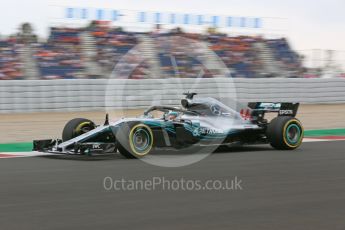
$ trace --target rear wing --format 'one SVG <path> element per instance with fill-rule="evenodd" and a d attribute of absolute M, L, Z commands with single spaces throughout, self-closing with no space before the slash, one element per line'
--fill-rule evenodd
<path fill-rule="evenodd" d="M 255 117 L 259 117 L 264 114 L 270 112 L 274 112 L 278 113 L 279 116 L 290 116 L 295 117 L 297 113 L 299 107 L 299 103 L 286 103 L 284 102 L 280 103 L 276 103 L 256 102 L 251 102 L 247 104 L 249 105 L 248 106 L 252 111 L 252 116 Z"/>

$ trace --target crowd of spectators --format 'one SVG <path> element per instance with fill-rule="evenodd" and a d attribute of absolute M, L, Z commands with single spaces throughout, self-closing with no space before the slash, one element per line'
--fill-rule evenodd
<path fill-rule="evenodd" d="M 204 66 L 200 57 L 204 52 L 204 48 L 197 45 L 199 44 L 192 41 L 194 40 L 187 39 L 182 36 L 174 36 L 177 34 L 164 34 L 166 35 L 156 36 L 155 39 L 155 47 L 157 50 L 160 63 L 163 72 L 166 77 L 193 78 L 198 77 L 212 77 L 212 73 Z"/>
<path fill-rule="evenodd" d="M 265 42 L 271 49 L 274 55 L 275 59 L 281 63 L 284 69 L 291 72 L 296 71 L 297 71 L 302 68 L 302 66 L 298 54 L 292 50 L 289 44 L 285 38 L 280 38 L 282 39 L 271 39 L 265 40 Z"/>
<path fill-rule="evenodd" d="M 62 28 L 51 28 L 50 36 L 47 42 L 39 44 L 39 43 L 33 45 L 36 52 L 34 56 L 37 62 L 42 78 L 47 79 L 57 79 L 61 78 L 68 79 L 76 78 L 85 76 L 84 69 L 81 51 L 79 34 L 81 31 L 80 29 Z"/>
<path fill-rule="evenodd" d="M 113 28 L 105 24 L 95 22 L 93 25 L 88 28 L 88 30 L 95 39 L 97 48 L 96 62 L 103 67 L 106 72 L 111 72 L 116 64 L 117 64 L 124 54 L 125 54 L 137 44 L 139 43 L 135 35 L 135 33 L 125 32 L 120 28 Z"/>
<path fill-rule="evenodd" d="M 232 74 L 233 77 L 239 77 L 252 78 L 257 77 L 262 68 L 262 64 L 258 56 L 255 48 L 253 44 L 261 39 L 260 38 L 243 36 L 233 37 L 229 37 L 225 35 L 218 35 L 216 34 L 207 36 L 207 41 L 211 44 L 211 48 L 218 56 L 222 58 L 223 62 L 230 68 L 235 71 Z"/>
<path fill-rule="evenodd" d="M 18 43 L 16 39 L 14 38 L 10 38 L 5 40 L 0 40 L 0 80 L 16 80 L 23 79 L 22 64 L 20 60 L 19 53 L 19 49 L 22 45 Z"/>
<path fill-rule="evenodd" d="M 164 77 L 192 78 L 197 77 L 214 77 L 215 73 L 205 67 L 205 61 L 200 57 L 206 53 L 205 48 L 198 45 L 200 41 L 205 42 L 214 53 L 218 55 L 231 72 L 232 77 L 258 78 L 263 71 L 263 62 L 258 54 L 256 43 L 264 43 L 270 49 L 275 60 L 281 63 L 280 67 L 297 72 L 302 68 L 301 61 L 298 56 L 291 48 L 285 39 L 264 39 L 260 37 L 248 36 L 239 36 L 231 37 L 225 34 L 215 33 L 202 34 L 184 33 L 179 30 L 174 30 L 167 33 L 146 33 L 145 36 L 150 36 L 153 40 L 159 63 Z M 150 67 L 149 62 L 136 58 L 142 54 L 132 48 L 139 44 L 140 33 L 126 32 L 119 28 L 114 28 L 103 22 L 95 22 L 84 28 L 74 28 L 52 27 L 47 41 L 42 43 L 33 42 L 31 46 L 34 52 L 34 60 L 37 64 L 41 79 L 67 79 L 92 77 L 87 75 L 85 58 L 82 50 L 81 33 L 88 34 L 95 43 L 96 53 L 91 61 L 101 67 L 102 73 L 105 77 L 114 70 L 115 66 L 121 61 L 121 73 L 116 75 L 120 78 L 131 78 L 138 79 L 150 77 Z M 23 79 L 23 66 L 17 51 L 23 44 L 15 38 L 0 41 L 0 79 Z M 124 60 L 120 60 L 131 50 L 138 53 L 129 56 Z"/>
<path fill-rule="evenodd" d="M 191 33 L 171 33 L 158 37 L 157 47 L 159 51 L 159 57 L 164 71 L 169 75 L 181 77 L 197 77 L 201 69 L 204 74 L 204 77 L 211 77 L 213 76 L 211 72 L 205 68 L 198 58 L 198 51 L 203 52 L 208 52 L 195 46 L 192 41 L 198 42 L 203 41 L 207 42 L 209 44 L 209 48 L 217 54 L 222 60 L 226 66 L 232 70 L 232 77 L 239 77 L 252 78 L 257 77 L 262 68 L 262 64 L 258 56 L 255 48 L 253 44 L 262 38 L 240 36 L 236 37 L 229 37 L 224 34 L 210 34 L 206 35 Z"/>
<path fill-rule="evenodd" d="M 110 73 L 111 78 L 122 79 L 143 79 L 150 78 L 150 66 L 146 60 L 140 54 L 140 50 L 136 49 L 132 49 L 131 51 L 121 58 L 121 59 L 116 65 L 113 70 L 111 74 Z"/>

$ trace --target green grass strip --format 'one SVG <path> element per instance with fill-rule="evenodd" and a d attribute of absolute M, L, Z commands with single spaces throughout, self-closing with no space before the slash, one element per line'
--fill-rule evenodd
<path fill-rule="evenodd" d="M 27 152 L 32 151 L 33 146 L 31 141 L 26 143 L 12 143 L 0 144 L 0 152 Z"/>
<path fill-rule="evenodd" d="M 305 132 L 305 136 L 308 137 L 313 137 L 330 136 L 345 136 L 345 129 L 325 129 L 323 130 L 306 130 Z"/>

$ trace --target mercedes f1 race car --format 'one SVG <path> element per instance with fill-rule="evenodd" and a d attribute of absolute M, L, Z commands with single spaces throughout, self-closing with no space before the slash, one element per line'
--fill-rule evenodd
<path fill-rule="evenodd" d="M 34 140 L 33 145 L 33 150 L 54 153 L 89 155 L 100 153 L 119 152 L 127 158 L 142 158 L 156 149 L 162 149 L 166 148 L 180 150 L 195 146 L 228 146 L 250 144 L 269 144 L 276 149 L 283 150 L 292 150 L 297 148 L 301 145 L 304 134 L 303 127 L 300 121 L 295 118 L 300 103 L 265 103 L 259 102 L 249 103 L 242 111 L 237 111 L 227 106 L 214 98 L 197 98 L 195 93 L 185 93 L 186 98 L 181 99 L 181 107 L 159 106 L 153 106 L 147 109 L 142 116 L 135 118 L 123 118 L 110 123 L 107 114 L 105 124 L 98 126 L 90 120 L 82 118 L 74 118 L 66 124 L 63 130 L 62 139 Z M 265 117 L 265 113 L 278 113 L 276 117 L 269 122 Z"/>

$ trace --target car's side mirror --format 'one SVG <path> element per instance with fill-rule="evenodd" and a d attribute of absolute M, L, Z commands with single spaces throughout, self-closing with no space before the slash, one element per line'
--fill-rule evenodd
<path fill-rule="evenodd" d="M 181 106 L 182 104 L 183 108 L 188 108 L 189 106 L 189 101 L 186 99 L 182 99 L 181 102 Z"/>

